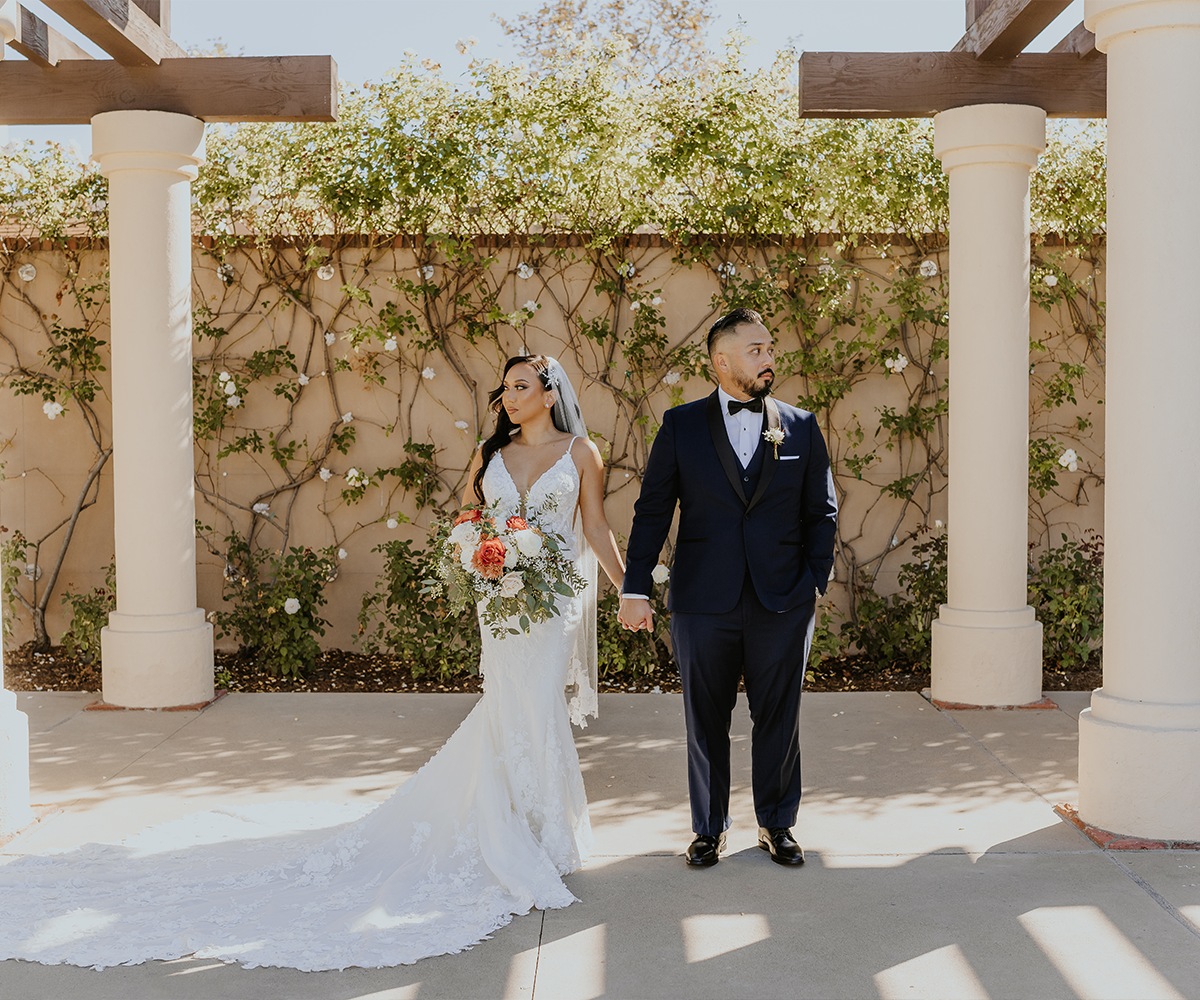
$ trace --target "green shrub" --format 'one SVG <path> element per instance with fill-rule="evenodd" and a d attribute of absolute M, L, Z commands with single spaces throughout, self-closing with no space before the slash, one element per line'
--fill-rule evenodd
<path fill-rule="evenodd" d="M 610 679 L 621 677 L 628 679 L 655 672 L 661 667 L 672 663 L 669 645 L 665 638 L 669 633 L 670 615 L 666 608 L 661 588 L 657 588 L 660 592 L 651 598 L 651 604 L 655 612 L 653 632 L 632 632 L 623 628 L 617 618 L 619 595 L 612 591 L 599 599 L 597 610 L 597 635 L 599 670 L 601 675 Z"/>
<path fill-rule="evenodd" d="M 1098 663 L 1103 631 L 1103 538 L 1090 529 L 1081 541 L 1072 541 L 1063 533 L 1062 545 L 1042 553 L 1029 582 L 1029 600 L 1043 626 L 1043 660 L 1045 667 L 1060 670 L 1076 669 Z"/>
<path fill-rule="evenodd" d="M 274 673 L 297 676 L 314 665 L 321 652 L 317 636 L 323 636 L 328 622 L 319 616 L 318 609 L 328 602 L 323 593 L 325 584 L 337 576 L 336 555 L 331 547 L 316 553 L 311 549 L 290 548 L 286 556 L 262 550 L 252 551 L 240 536 L 232 535 L 225 539 L 229 547 L 223 598 L 234 605 L 233 610 L 212 612 L 211 617 L 216 626 L 218 637 L 234 636 L 243 647 L 254 653 L 257 663 Z"/>
<path fill-rule="evenodd" d="M 479 628 L 474 608 L 470 608 L 453 619 L 445 618 L 445 602 L 423 593 L 425 582 L 435 575 L 428 549 L 415 549 L 411 540 L 392 540 L 372 550 L 384 554 L 384 569 L 373 589 L 364 593 L 358 618 L 359 628 L 355 641 L 368 654 L 387 652 L 402 658 L 415 678 L 431 673 L 443 678 L 477 674 L 481 647 Z"/>
<path fill-rule="evenodd" d="M 927 666 L 930 662 L 931 626 L 941 604 L 946 602 L 947 570 L 946 566 L 947 534 L 938 530 L 931 538 L 914 546 L 912 552 L 918 561 L 903 563 L 897 576 L 902 592 L 888 596 L 878 595 L 867 580 L 856 584 L 856 617 L 841 624 L 840 633 L 847 644 L 853 643 L 875 668 Z M 930 530 L 922 527 L 918 535 Z"/>
<path fill-rule="evenodd" d="M 68 590 L 62 596 L 61 603 L 71 607 L 71 620 L 67 631 L 60 640 L 68 656 L 76 657 L 85 662 L 93 662 L 100 656 L 100 630 L 107 625 L 109 613 L 116 609 L 115 560 L 106 569 L 105 586 L 93 588 L 92 592 L 76 594 Z"/>

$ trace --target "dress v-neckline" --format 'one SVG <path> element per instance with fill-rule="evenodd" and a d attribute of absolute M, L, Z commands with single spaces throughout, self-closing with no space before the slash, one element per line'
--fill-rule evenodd
<path fill-rule="evenodd" d="M 575 438 L 573 436 L 565 453 L 533 481 L 526 493 L 522 494 L 504 460 L 502 449 L 497 451 L 496 454 L 500 461 L 505 473 L 516 491 L 520 501 L 520 507 L 524 511 L 529 497 L 540 482 L 556 468 L 565 459 L 570 457 L 571 451 Z"/>

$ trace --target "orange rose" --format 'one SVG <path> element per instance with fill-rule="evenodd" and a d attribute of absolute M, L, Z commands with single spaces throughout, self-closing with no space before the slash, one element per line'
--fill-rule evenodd
<path fill-rule="evenodd" d="M 455 519 L 453 523 L 456 525 L 466 522 L 475 522 L 482 519 L 482 511 L 475 509 L 461 512 Z"/>
<path fill-rule="evenodd" d="M 472 558 L 472 566 L 484 579 L 496 580 L 503 574 L 506 549 L 502 541 L 496 538 L 490 538 L 482 541 L 477 548 Z"/>
<path fill-rule="evenodd" d="M 512 516 L 507 519 L 506 528 L 511 531 L 520 530 L 526 530 L 530 527 L 525 519 L 519 516 Z"/>

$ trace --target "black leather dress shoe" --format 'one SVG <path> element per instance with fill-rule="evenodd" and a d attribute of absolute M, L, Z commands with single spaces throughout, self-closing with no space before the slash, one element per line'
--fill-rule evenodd
<path fill-rule="evenodd" d="M 697 835 L 693 842 L 689 845 L 685 854 L 685 860 L 687 865 L 695 867 L 709 867 L 718 863 L 720 852 L 726 848 L 726 834 L 722 833 L 717 837 L 702 835 Z"/>
<path fill-rule="evenodd" d="M 787 866 L 796 866 L 803 865 L 805 861 L 803 850 L 792 836 L 790 829 L 781 827 L 768 829 L 759 827 L 759 847 L 769 852 L 773 861 L 779 864 Z"/>

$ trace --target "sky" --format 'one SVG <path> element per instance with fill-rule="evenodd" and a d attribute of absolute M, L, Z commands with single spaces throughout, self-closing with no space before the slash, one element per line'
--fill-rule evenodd
<path fill-rule="evenodd" d="M 516 48 L 496 22 L 493 13 L 509 19 L 542 6 L 537 0 L 172 0 L 171 35 L 182 47 L 208 47 L 218 39 L 235 55 L 331 54 L 336 60 L 341 80 L 355 85 L 384 76 L 407 48 L 440 62 L 448 79 L 465 73 L 470 56 L 461 56 L 454 47 L 458 39 L 477 38 L 471 56 L 516 61 Z M 801 51 L 946 51 L 963 35 L 965 17 L 963 0 L 712 0 L 715 22 L 709 29 L 709 46 L 717 47 L 727 31 L 738 26 L 757 43 L 746 50 L 750 65 L 770 65 L 776 51 L 791 39 Z M 90 126 L 9 127 L 7 139 L 75 141 L 85 154 L 91 151 Z M 1028 51 L 1047 51 L 1083 19 L 1083 0 L 1076 0 L 1028 47 Z M 22 4 L 100 58 L 108 57 L 36 0 L 22 0 Z M 9 47 L 5 58 L 22 58 Z M 0 125 L 0 143 L 6 141 Z"/>

